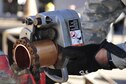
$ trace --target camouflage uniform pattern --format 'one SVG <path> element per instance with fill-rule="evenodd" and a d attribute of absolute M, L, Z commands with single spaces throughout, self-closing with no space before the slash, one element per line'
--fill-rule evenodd
<path fill-rule="evenodd" d="M 126 10 L 124 9 L 124 5 L 126 5 L 126 0 L 86 0 L 84 4 L 84 8 L 82 8 L 79 12 L 81 16 L 81 20 L 82 32 L 85 45 L 86 44 L 97 43 L 95 44 L 99 43 L 98 44 L 102 42 L 106 37 L 108 33 L 110 28 L 110 24 L 116 20 L 123 11 L 126 13 Z M 111 57 L 113 62 L 115 66 L 122 69 L 126 67 L 126 58 L 123 59 L 111 53 Z M 122 43 L 118 45 L 116 46 L 118 46 L 124 50 L 125 52 L 126 50 L 126 43 Z"/>
<path fill-rule="evenodd" d="M 122 69 L 126 68 L 126 57 L 124 58 L 123 59 L 111 53 L 112 62 L 113 62 L 115 66 L 121 69 Z M 124 43 L 118 44 L 117 46 L 124 50 L 126 53 L 126 42 Z"/>
<path fill-rule="evenodd" d="M 126 4 L 126 0 L 120 0 L 122 1 L 125 6 Z"/>
<path fill-rule="evenodd" d="M 96 43 L 101 43 L 101 41 L 103 41 L 106 37 L 109 31 L 109 27 L 112 22 L 120 15 L 123 10 L 123 6 L 121 1 L 119 0 L 86 0 L 84 4 L 84 9 L 83 7 L 81 11 L 79 11 L 79 12 L 81 16 L 81 20 L 82 24 L 81 22 L 82 27 L 82 31 L 84 42 L 85 44 Z"/>

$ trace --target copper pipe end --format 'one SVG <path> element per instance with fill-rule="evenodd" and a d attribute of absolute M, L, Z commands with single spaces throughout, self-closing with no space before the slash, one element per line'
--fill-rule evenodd
<path fill-rule="evenodd" d="M 28 50 L 24 45 L 20 44 L 16 46 L 14 50 L 14 61 L 15 61 L 19 68 L 24 69 L 30 67 L 31 63 L 31 59 L 30 54 Z"/>
<path fill-rule="evenodd" d="M 58 56 L 58 51 L 57 47 L 52 40 L 47 39 L 47 40 L 36 41 L 31 43 L 27 38 L 23 39 L 18 40 L 14 46 L 13 52 L 14 56 L 13 58 L 18 67 L 22 69 L 30 68 L 31 65 L 36 65 L 38 64 L 43 67 L 47 67 L 51 65 L 54 65 L 56 63 Z"/>

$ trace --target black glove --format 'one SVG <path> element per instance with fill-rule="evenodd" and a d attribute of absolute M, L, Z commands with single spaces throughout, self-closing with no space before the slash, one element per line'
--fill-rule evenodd
<path fill-rule="evenodd" d="M 63 56 L 65 56 L 69 58 L 69 62 L 67 66 L 68 71 L 69 75 L 79 75 L 79 73 L 82 69 L 84 71 L 88 70 L 88 72 L 96 71 L 97 70 L 101 68 L 102 68 L 97 62 L 95 59 L 95 56 L 97 52 L 98 52 L 100 48 L 100 44 L 89 44 L 91 45 L 79 46 L 81 47 L 75 46 L 71 46 L 67 47 L 62 50 Z"/>
<path fill-rule="evenodd" d="M 80 73 L 78 73 L 82 70 L 84 71 L 88 70 L 88 72 L 92 72 L 97 70 L 101 68 L 102 68 L 97 62 L 95 59 L 95 56 L 97 52 L 98 52 L 101 47 L 101 44 L 89 44 L 91 45 L 79 46 L 81 47 L 75 46 L 71 46 L 64 48 L 63 48 L 59 46 L 59 47 L 61 50 L 61 52 L 64 59 L 65 57 L 69 58 L 69 61 L 67 65 L 68 73 L 70 75 L 80 75 Z M 56 75 L 61 76 L 61 73 L 59 69 L 50 69 L 51 73 Z M 48 82 L 47 80 L 47 83 L 52 84 L 53 81 L 47 78 Z M 52 83 L 49 83 L 50 82 Z"/>

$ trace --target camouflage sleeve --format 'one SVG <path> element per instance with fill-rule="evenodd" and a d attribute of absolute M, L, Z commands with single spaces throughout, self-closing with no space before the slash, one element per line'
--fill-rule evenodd
<path fill-rule="evenodd" d="M 125 6 L 126 6 L 126 0 L 121 0 Z"/>
<path fill-rule="evenodd" d="M 108 33 L 110 24 L 111 23 L 120 15 L 123 9 L 124 8 L 122 3 L 121 0 L 86 0 L 84 4 L 84 8 L 83 8 L 79 11 L 81 16 L 81 21 L 83 37 L 85 44 L 95 43 L 99 43 L 105 39 Z"/>
<path fill-rule="evenodd" d="M 112 61 L 116 67 L 121 68 L 119 69 L 123 69 L 126 68 L 126 57 L 124 58 L 123 59 L 118 56 L 115 55 L 111 53 L 111 57 Z M 117 46 L 124 50 L 126 53 L 126 42 L 124 43 L 118 44 Z"/>

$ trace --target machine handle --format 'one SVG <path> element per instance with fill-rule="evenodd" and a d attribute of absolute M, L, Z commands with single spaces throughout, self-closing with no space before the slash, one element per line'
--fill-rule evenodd
<path fill-rule="evenodd" d="M 66 66 L 69 60 L 68 58 L 65 58 L 65 61 L 63 67 L 62 66 L 61 71 L 62 77 L 60 77 L 56 75 L 51 74 L 48 68 L 44 69 L 45 74 L 51 79 L 54 81 L 61 83 L 62 82 L 66 82 L 68 79 L 68 72 Z"/>

